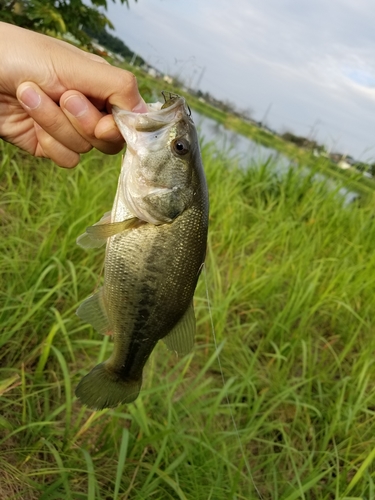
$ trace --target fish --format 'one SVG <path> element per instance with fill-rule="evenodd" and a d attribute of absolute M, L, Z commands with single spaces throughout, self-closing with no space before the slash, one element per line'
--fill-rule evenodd
<path fill-rule="evenodd" d="M 126 152 L 123 158 L 117 189 L 112 209 L 76 239 L 82 248 L 98 248 L 106 243 L 103 286 L 81 304 L 76 312 L 80 319 L 92 325 L 99 333 L 112 335 L 113 350 L 109 358 L 96 366 L 82 378 L 74 392 L 82 403 L 92 409 L 112 408 L 124 403 L 131 403 L 138 397 L 142 384 L 144 366 L 159 340 L 163 340 L 168 348 L 182 357 L 193 349 L 196 330 L 193 297 L 206 254 L 209 208 L 208 190 L 195 126 L 185 99 L 177 94 L 163 93 L 165 102 L 148 104 L 148 111 L 139 115 L 113 106 L 112 115 L 126 143 Z"/>

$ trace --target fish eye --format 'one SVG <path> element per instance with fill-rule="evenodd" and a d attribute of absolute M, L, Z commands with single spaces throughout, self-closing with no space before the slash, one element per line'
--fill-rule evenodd
<path fill-rule="evenodd" d="M 173 152 L 179 156 L 182 156 L 187 154 L 190 150 L 190 145 L 188 141 L 184 139 L 179 138 L 174 140 L 172 144 Z"/>

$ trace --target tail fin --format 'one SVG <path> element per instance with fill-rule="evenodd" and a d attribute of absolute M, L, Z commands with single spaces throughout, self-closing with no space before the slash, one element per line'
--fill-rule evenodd
<path fill-rule="evenodd" d="M 93 409 L 97 410 L 114 407 L 122 403 L 130 403 L 136 399 L 140 391 L 142 379 L 136 380 L 131 380 L 123 379 L 115 372 L 109 369 L 105 362 L 96 366 L 81 380 L 76 389 L 75 393 L 82 403 Z"/>

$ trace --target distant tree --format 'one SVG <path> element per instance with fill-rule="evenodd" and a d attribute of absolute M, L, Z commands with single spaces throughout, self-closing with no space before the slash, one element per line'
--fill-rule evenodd
<path fill-rule="evenodd" d="M 89 41 L 89 36 L 85 33 L 84 28 L 95 29 L 103 29 L 106 27 L 114 28 L 110 21 L 103 13 L 98 10 L 99 7 L 107 8 L 107 0 L 91 0 L 92 7 L 80 0 L 0 0 L 0 20 L 23 27 L 54 36 L 61 36 L 67 33 L 71 34 L 79 41 L 84 44 Z M 121 4 L 126 4 L 129 8 L 129 0 L 120 0 Z"/>
<path fill-rule="evenodd" d="M 126 59 L 131 59 L 134 54 L 132 50 L 120 39 L 112 35 L 104 28 L 96 27 L 98 28 L 90 29 L 89 27 L 85 27 L 84 30 L 88 34 L 90 38 L 94 38 L 103 46 L 107 49 L 115 53 L 120 55 Z M 144 59 L 139 56 L 137 56 L 134 62 L 138 66 L 145 63 Z"/>
<path fill-rule="evenodd" d="M 323 151 L 324 147 L 318 144 L 315 140 L 311 140 L 307 138 L 302 136 L 298 136 L 289 131 L 285 131 L 285 132 L 281 134 L 281 138 L 286 141 L 291 142 L 300 147 L 313 150 Z"/>
<path fill-rule="evenodd" d="M 370 164 L 368 163 L 358 161 L 354 161 L 352 164 L 353 167 L 362 172 L 367 172 L 373 176 L 375 176 L 375 163 Z"/>

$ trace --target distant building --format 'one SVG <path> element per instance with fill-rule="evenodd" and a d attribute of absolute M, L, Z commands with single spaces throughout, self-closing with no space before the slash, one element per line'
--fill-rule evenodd
<path fill-rule="evenodd" d="M 121 63 L 122 63 L 126 60 L 125 59 L 122 55 L 115 53 L 113 53 L 113 55 L 114 59 Z"/>
<path fill-rule="evenodd" d="M 351 167 L 350 163 L 349 163 L 343 159 L 341 159 L 337 164 L 340 168 L 346 170 L 351 168 Z"/>
<path fill-rule="evenodd" d="M 168 75 L 164 75 L 163 79 L 166 83 L 171 84 L 173 84 L 173 78 Z"/>
<path fill-rule="evenodd" d="M 98 43 L 94 40 L 92 40 L 91 43 L 92 48 L 93 48 L 95 53 L 100 56 L 104 57 L 109 55 L 108 50 L 103 46 Z"/>

